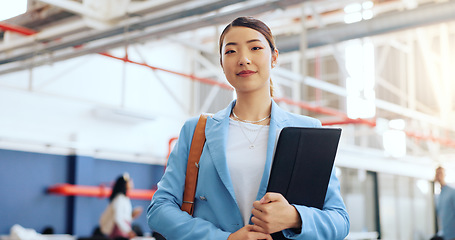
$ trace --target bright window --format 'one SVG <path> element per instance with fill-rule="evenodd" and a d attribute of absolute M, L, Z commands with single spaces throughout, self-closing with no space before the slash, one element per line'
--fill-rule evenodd
<path fill-rule="evenodd" d="M 406 135 L 404 131 L 405 127 L 405 121 L 402 119 L 395 119 L 389 121 L 388 126 L 389 128 L 383 134 L 383 142 L 384 148 L 387 154 L 388 155 L 393 157 L 398 158 L 402 157 L 406 155 Z"/>
<path fill-rule="evenodd" d="M 374 88 L 375 84 L 374 57 L 374 46 L 370 43 L 364 43 L 355 39 L 352 43 L 345 48 L 345 58 L 346 68 L 349 76 L 346 80 L 347 98 L 347 111 L 348 117 L 353 119 L 360 118 L 369 118 L 374 117 L 376 113 L 375 104 L 375 92 Z"/>
<path fill-rule="evenodd" d="M 27 0 L 0 0 L 0 21 L 2 21 L 16 16 L 25 13 L 27 9 Z"/>
<path fill-rule="evenodd" d="M 361 4 L 359 3 L 354 3 L 347 5 L 344 9 L 345 14 L 344 19 L 345 23 L 350 24 L 348 23 L 353 23 L 358 22 L 362 20 L 367 20 L 372 18 L 373 17 L 373 13 L 372 9 L 374 5 L 375 4 L 371 1 L 366 1 Z"/>

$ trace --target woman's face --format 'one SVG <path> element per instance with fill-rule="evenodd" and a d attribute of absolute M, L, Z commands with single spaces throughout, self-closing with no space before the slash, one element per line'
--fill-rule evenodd
<path fill-rule="evenodd" d="M 436 172 L 435 181 L 442 182 L 440 181 L 444 181 L 445 175 L 445 170 L 442 168 L 437 168 Z"/>
<path fill-rule="evenodd" d="M 278 56 L 278 52 L 275 50 L 273 56 L 267 39 L 261 33 L 253 29 L 245 27 L 231 27 L 225 35 L 222 45 L 221 55 L 221 64 L 228 82 L 235 88 L 237 94 L 248 93 L 256 91 L 270 91 L 270 71 Z"/>

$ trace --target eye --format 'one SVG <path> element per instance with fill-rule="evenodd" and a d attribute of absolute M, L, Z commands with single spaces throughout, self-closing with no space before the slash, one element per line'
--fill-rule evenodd
<path fill-rule="evenodd" d="M 230 54 L 236 52 L 233 50 L 229 50 L 224 53 L 226 54 Z"/>
<path fill-rule="evenodd" d="M 256 51 L 257 50 L 261 50 L 263 48 L 259 47 L 254 47 L 250 50 Z"/>

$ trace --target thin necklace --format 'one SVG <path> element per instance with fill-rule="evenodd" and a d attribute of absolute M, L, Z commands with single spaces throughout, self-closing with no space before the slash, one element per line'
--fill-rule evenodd
<path fill-rule="evenodd" d="M 259 129 L 259 130 L 254 140 L 252 141 L 249 139 L 247 135 L 244 131 L 242 125 L 242 124 L 239 120 L 239 126 L 246 139 L 247 139 L 250 144 L 248 148 L 252 150 L 255 148 L 255 144 L 253 143 L 255 143 L 257 139 L 260 134 L 261 130 L 267 125 L 262 125 Z"/>
<path fill-rule="evenodd" d="M 257 121 L 252 121 L 240 119 L 235 113 L 233 109 L 232 112 L 232 113 L 235 119 L 242 122 L 254 124 L 262 122 L 271 117 L 271 114 L 270 114 L 264 118 Z"/>

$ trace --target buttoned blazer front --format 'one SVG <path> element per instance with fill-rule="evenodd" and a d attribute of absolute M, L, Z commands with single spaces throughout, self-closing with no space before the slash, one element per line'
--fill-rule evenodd
<path fill-rule="evenodd" d="M 206 135 L 206 140 L 199 164 L 199 173 L 195 199 L 195 208 L 193 216 L 180 210 L 183 194 L 187 162 L 190 145 L 198 117 L 191 118 L 183 126 L 176 144 L 168 159 L 168 164 L 164 175 L 158 184 L 158 188 L 147 211 L 148 223 L 151 229 L 164 235 L 168 240 L 177 239 L 227 239 L 229 235 L 244 226 L 243 220 L 235 199 L 235 195 L 226 160 L 226 147 L 229 125 L 229 117 L 232 109 L 235 104 L 235 99 L 228 107 L 208 118 L 205 131 Z M 290 229 L 282 231 L 286 237 L 294 239 L 343 239 L 349 232 L 349 218 L 339 191 L 339 183 L 333 169 L 327 192 L 323 210 L 298 205 L 294 205 L 301 216 L 302 224 L 302 229 L 299 234 Z M 257 201 L 265 195 L 278 132 L 283 128 L 288 126 L 301 127 L 321 127 L 320 122 L 316 119 L 287 112 L 281 109 L 272 99 L 272 104 L 270 125 L 269 130 L 266 162 L 257 196 Z"/>

